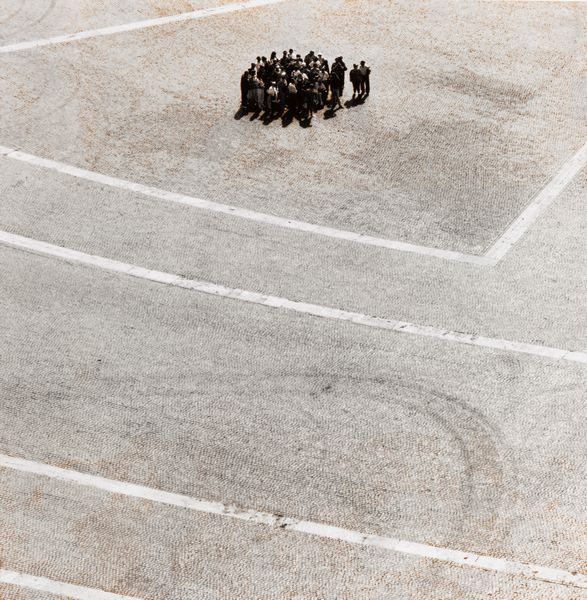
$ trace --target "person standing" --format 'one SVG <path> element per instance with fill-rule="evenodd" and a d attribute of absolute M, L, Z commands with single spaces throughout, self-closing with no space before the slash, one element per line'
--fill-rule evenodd
<path fill-rule="evenodd" d="M 247 102 L 247 108 L 254 108 L 257 101 L 256 91 L 255 86 L 256 76 L 255 71 L 252 67 L 249 71 L 248 83 Z"/>
<path fill-rule="evenodd" d="M 353 87 L 353 92 L 352 99 L 354 100 L 357 95 L 360 96 L 361 94 L 361 85 L 363 81 L 363 76 L 357 64 L 354 64 L 349 74 L 349 77 Z"/>
<path fill-rule="evenodd" d="M 274 113 L 278 104 L 279 90 L 278 92 L 277 83 L 273 80 L 267 89 L 267 109 L 270 115 Z"/>
<path fill-rule="evenodd" d="M 296 85 L 292 79 L 288 85 L 288 105 L 289 109 L 292 113 L 296 112 L 297 108 L 298 98 L 298 90 Z"/>
<path fill-rule="evenodd" d="M 241 93 L 241 106 L 246 109 L 248 101 L 248 95 L 250 78 L 250 74 L 249 70 L 246 70 L 241 77 L 240 85 Z"/>
<path fill-rule="evenodd" d="M 330 75 L 328 71 L 324 70 L 322 71 L 321 72 L 321 80 L 324 87 L 322 91 L 323 91 L 323 105 L 326 105 L 330 86 Z"/>
<path fill-rule="evenodd" d="M 340 69 L 335 70 L 333 65 L 330 78 L 331 98 L 331 108 L 333 113 L 337 104 L 339 108 L 342 108 L 342 104 L 340 99 L 341 93 L 341 89 L 343 85 L 344 77 L 344 70 L 341 75 Z"/>
<path fill-rule="evenodd" d="M 280 114 L 284 114 L 286 104 L 288 97 L 288 83 L 286 74 L 283 72 L 277 84 L 279 94 L 278 99 L 279 97 L 279 110 Z"/>
<path fill-rule="evenodd" d="M 359 69 L 363 78 L 361 85 L 361 93 L 365 95 L 365 96 L 369 96 L 370 92 L 370 75 L 371 71 L 370 66 L 366 65 L 365 61 L 361 61 Z"/>
<path fill-rule="evenodd" d="M 265 107 L 265 84 L 261 78 L 257 78 L 255 89 L 256 95 L 256 102 L 259 110 L 262 111 Z"/>
<path fill-rule="evenodd" d="M 325 105 L 328 92 L 327 88 L 322 80 L 321 80 L 316 83 L 316 88 L 318 95 L 317 102 L 318 100 L 318 109 L 322 109 Z"/>
<path fill-rule="evenodd" d="M 341 83 L 339 87 L 339 92 L 342 97 L 344 91 L 345 77 L 345 73 L 347 69 L 342 56 L 340 56 L 335 59 L 334 65 L 333 63 L 331 70 L 332 72 L 336 71 L 338 75 Z"/>

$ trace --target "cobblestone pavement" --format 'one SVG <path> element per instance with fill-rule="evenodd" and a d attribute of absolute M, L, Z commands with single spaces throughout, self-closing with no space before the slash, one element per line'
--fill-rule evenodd
<path fill-rule="evenodd" d="M 363 327 L 140 280 L 77 264 L 0 245 L 0 455 L 203 500 L 437 547 L 446 553 L 437 560 L 200 512 L 0 466 L 0 599 L 49 600 L 57 596 L 38 583 L 7 584 L 9 571 L 89 589 L 76 597 L 94 600 L 305 599 L 586 599 L 587 558 L 585 387 L 587 365 Z M 0 55 L 0 145 L 120 178 L 309 223 L 481 256 L 586 140 L 586 6 L 579 3 L 391 2 L 380 0 L 286 0 L 278 4 L 161 27 Z M 587 352 L 586 175 L 583 169 L 497 266 L 466 264 L 315 235 L 160 200 L 0 156 L 0 231 L 171 274 L 312 304 L 515 342 Z M 255 56 L 286 47 L 344 55 L 347 63 L 364 58 L 373 65 L 372 98 L 308 128 L 236 118 L 239 74 Z M 0 7 L 0 45 L 217 6 L 215 1 L 136 0 L 128 3 L 9 0 Z M 571 585 L 454 563 L 449 550 L 566 571 Z"/>

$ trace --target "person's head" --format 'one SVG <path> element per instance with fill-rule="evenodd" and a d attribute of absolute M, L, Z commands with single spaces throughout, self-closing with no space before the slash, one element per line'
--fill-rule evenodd
<path fill-rule="evenodd" d="M 356 69 L 358 69 L 358 65 L 357 64 L 353 64 L 353 68 Z"/>
<path fill-rule="evenodd" d="M 273 51 L 271 54 L 271 59 L 272 59 L 276 58 L 277 54 L 276 51 Z"/>
<path fill-rule="evenodd" d="M 293 54 L 294 50 L 293 52 L 293 49 L 289 49 L 289 54 Z"/>
<path fill-rule="evenodd" d="M 360 64 L 361 66 L 365 66 L 365 61 L 361 61 Z"/>
<path fill-rule="evenodd" d="M 267 60 L 267 59 L 264 55 L 262 58 L 262 62 L 266 62 Z"/>
<path fill-rule="evenodd" d="M 260 62 L 261 61 L 261 57 L 259 56 L 257 56 L 256 59 L 257 62 Z"/>

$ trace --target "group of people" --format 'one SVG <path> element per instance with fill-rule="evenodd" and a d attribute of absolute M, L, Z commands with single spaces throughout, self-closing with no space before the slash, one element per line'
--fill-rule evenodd
<path fill-rule="evenodd" d="M 276 51 L 272 52 L 270 58 L 258 57 L 241 76 L 241 104 L 244 111 L 265 112 L 269 116 L 283 115 L 286 109 L 299 118 L 311 120 L 313 113 L 328 106 L 333 112 L 338 108 L 342 108 L 341 97 L 344 91 L 347 67 L 342 56 L 336 57 L 331 66 L 322 55 L 310 51 L 304 58 L 291 49 L 278 58 Z M 348 75 L 353 88 L 353 100 L 366 98 L 370 92 L 370 67 L 363 61 L 358 64 L 354 64 Z"/>

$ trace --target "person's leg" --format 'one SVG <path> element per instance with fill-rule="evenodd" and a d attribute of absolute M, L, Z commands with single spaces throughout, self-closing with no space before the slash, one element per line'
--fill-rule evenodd
<path fill-rule="evenodd" d="M 370 85 L 369 76 L 367 76 L 365 80 L 366 94 L 366 96 L 369 96 L 370 92 Z"/>

